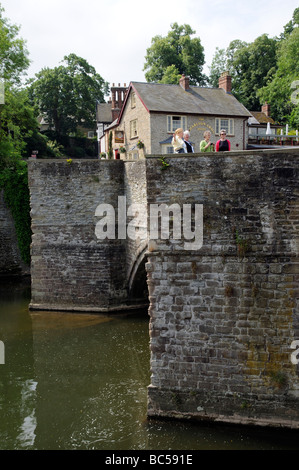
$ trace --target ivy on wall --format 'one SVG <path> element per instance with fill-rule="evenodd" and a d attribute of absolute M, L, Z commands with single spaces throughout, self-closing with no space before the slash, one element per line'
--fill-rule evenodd
<path fill-rule="evenodd" d="M 32 232 L 31 231 L 30 204 L 30 199 L 28 181 L 27 162 L 20 160 L 13 164 L 15 165 L 5 167 L 0 173 L 0 189 L 4 189 L 4 198 L 6 203 L 10 209 L 13 217 L 21 256 L 26 265 L 30 265 L 30 248 Z"/>

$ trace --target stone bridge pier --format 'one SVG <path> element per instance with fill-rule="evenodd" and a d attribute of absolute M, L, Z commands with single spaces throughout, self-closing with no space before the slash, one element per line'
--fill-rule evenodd
<path fill-rule="evenodd" d="M 126 217 L 127 208 L 133 204 L 140 204 L 146 208 L 146 193 L 145 162 L 132 162 L 91 160 L 87 161 L 73 160 L 70 164 L 65 160 L 37 160 L 29 162 L 29 183 L 31 196 L 32 240 L 31 256 L 32 298 L 30 306 L 32 310 L 49 310 L 103 312 L 135 308 L 147 305 L 148 299 L 144 265 L 147 248 L 147 240 L 128 238 L 123 223 L 129 224 L 132 217 Z M 139 219 L 141 226 L 146 224 L 146 210 Z M 118 227 L 120 219 L 122 226 Z"/>
<path fill-rule="evenodd" d="M 299 153 L 296 149 L 232 152 L 188 155 L 164 156 L 169 166 L 164 165 L 160 156 L 148 156 L 141 162 L 105 161 L 35 161 L 29 162 L 33 236 L 32 247 L 32 297 L 31 308 L 94 311 L 110 311 L 137 305 L 147 287 L 149 306 L 151 366 L 151 383 L 148 388 L 148 417 L 157 417 L 216 421 L 293 428 L 299 428 L 299 276 L 298 263 L 299 241 L 298 167 Z M 125 196 L 127 208 L 135 202 L 148 209 L 139 213 L 138 226 L 146 231 L 147 238 L 118 238 L 101 240 L 96 237 L 95 228 L 99 218 L 95 214 L 99 203 L 116 207 L 115 221 L 121 222 L 118 196 Z M 167 229 L 163 225 L 163 215 L 154 225 L 152 209 L 164 205 L 171 209 Z M 128 216 L 127 229 L 131 221 Z"/>

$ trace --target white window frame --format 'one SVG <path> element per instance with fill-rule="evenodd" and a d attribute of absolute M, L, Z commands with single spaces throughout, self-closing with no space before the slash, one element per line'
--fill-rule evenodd
<path fill-rule="evenodd" d="M 128 153 L 128 160 L 133 160 L 135 161 L 139 159 L 139 156 L 138 152 L 134 151 L 132 151 Z"/>
<path fill-rule="evenodd" d="M 182 129 L 185 130 L 187 129 L 187 118 L 186 116 L 178 115 L 168 115 L 167 118 L 167 132 L 170 133 L 174 133 L 176 129 L 180 128 L 184 128 Z M 174 127 L 174 122 L 176 122 L 176 124 Z"/>
<path fill-rule="evenodd" d="M 135 120 L 130 121 L 130 138 L 132 139 L 138 137 L 138 130 L 137 123 L 137 119 L 133 119 Z"/>
<path fill-rule="evenodd" d="M 136 93 L 134 92 L 132 92 L 131 97 L 131 108 L 135 108 L 136 106 Z"/>
<path fill-rule="evenodd" d="M 227 134 L 227 135 L 231 136 L 234 135 L 234 119 L 230 118 L 215 118 L 215 133 L 216 135 L 220 135 L 220 133 L 221 129 L 225 129 Z"/>
<path fill-rule="evenodd" d="M 174 153 L 174 150 L 172 145 L 168 144 L 164 144 L 160 147 L 162 147 L 162 154 L 167 154 L 169 155 Z"/>

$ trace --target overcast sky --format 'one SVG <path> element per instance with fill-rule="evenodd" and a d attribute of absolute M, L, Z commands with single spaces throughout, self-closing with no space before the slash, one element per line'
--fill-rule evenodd
<path fill-rule="evenodd" d="M 0 0 L 1 4 L 5 11 L 4 15 L 12 23 L 21 26 L 20 37 L 26 40 L 32 64 L 27 74 L 30 78 L 44 67 L 52 68 L 59 65 L 65 55 L 73 53 L 87 60 L 109 84 L 115 83 L 128 84 L 132 81 L 146 81 L 143 70 L 147 48 L 150 47 L 152 38 L 156 35 L 166 36 L 175 21 L 180 25 L 189 24 L 201 41 L 205 54 L 204 73 L 208 73 L 216 48 L 226 48 L 232 40 L 236 39 L 251 42 L 264 33 L 272 37 L 280 35 L 285 24 L 291 20 L 293 12 L 298 6 L 298 0 L 250 0 L 239 2 L 235 0 L 151 0 L 147 1 L 135 0 Z"/>

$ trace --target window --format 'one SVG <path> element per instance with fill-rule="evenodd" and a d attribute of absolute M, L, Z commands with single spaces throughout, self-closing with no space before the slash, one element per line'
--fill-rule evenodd
<path fill-rule="evenodd" d="M 138 156 L 138 152 L 130 152 L 128 155 L 128 159 L 131 160 L 138 160 L 139 154 Z"/>
<path fill-rule="evenodd" d="M 130 121 L 130 138 L 134 138 L 138 136 L 137 127 L 137 118 L 136 120 Z"/>
<path fill-rule="evenodd" d="M 131 108 L 135 108 L 136 106 L 136 95 L 133 91 L 131 95 Z"/>
<path fill-rule="evenodd" d="M 253 135 L 253 136 L 258 134 L 258 129 L 255 127 L 249 127 L 249 135 Z"/>
<path fill-rule="evenodd" d="M 93 131 L 88 131 L 88 138 L 91 139 L 95 137 L 95 132 Z"/>
<path fill-rule="evenodd" d="M 215 121 L 215 134 L 220 134 L 220 130 L 222 129 L 226 130 L 227 135 L 234 135 L 234 120 L 232 119 L 228 119 L 216 118 Z"/>
<path fill-rule="evenodd" d="M 183 128 L 185 130 L 187 127 L 187 121 L 185 116 L 167 116 L 167 132 L 171 133 L 175 132 L 175 130 L 179 128 Z"/>
<path fill-rule="evenodd" d="M 174 152 L 173 146 L 171 145 L 172 146 L 168 145 L 162 145 L 162 154 L 173 154 Z"/>

